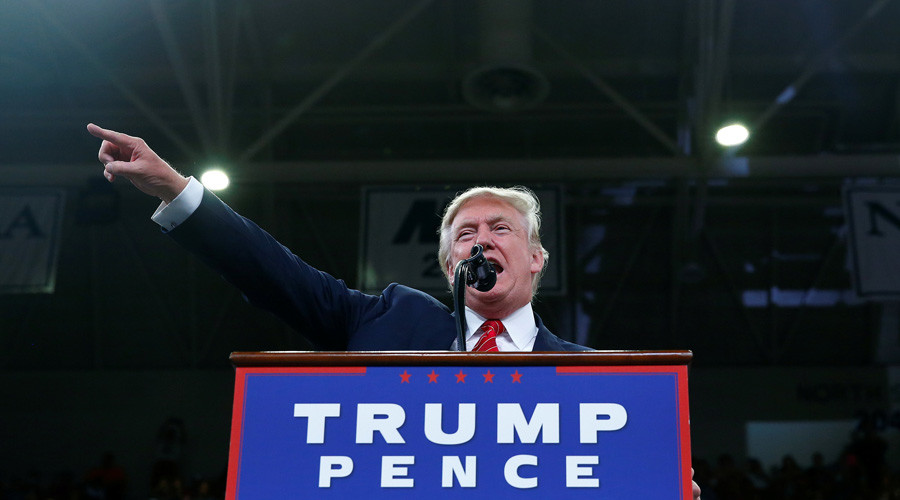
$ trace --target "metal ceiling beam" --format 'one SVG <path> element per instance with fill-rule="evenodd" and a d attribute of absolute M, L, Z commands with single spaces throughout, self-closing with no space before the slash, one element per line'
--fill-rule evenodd
<path fill-rule="evenodd" d="M 732 29 L 734 20 L 735 0 L 722 0 L 715 27 L 716 31 L 712 55 L 710 71 L 709 98 L 709 117 L 710 133 L 715 126 L 713 122 L 721 119 L 721 113 L 725 75 L 728 68 Z"/>
<path fill-rule="evenodd" d="M 216 0 L 205 0 L 201 24 L 202 28 L 206 59 L 205 61 L 207 89 L 210 113 L 210 122 L 215 134 L 215 145 L 218 152 L 224 151 L 224 146 L 223 142 L 225 122 L 224 101 L 224 85 L 222 73 L 222 60 L 219 31 L 219 16 Z"/>
<path fill-rule="evenodd" d="M 242 19 L 246 12 L 246 7 L 244 2 L 240 0 L 234 0 L 233 9 L 229 24 L 226 31 L 226 71 L 224 85 L 224 116 L 225 124 L 222 131 L 222 137 L 223 147 L 230 150 L 231 134 L 234 124 L 234 104 L 235 88 L 238 70 L 237 56 L 238 52 L 238 41 L 241 28 Z"/>
<path fill-rule="evenodd" d="M 693 97 L 694 107 L 693 111 L 694 139 L 697 152 L 702 160 L 701 166 L 705 168 L 709 158 L 710 142 L 707 138 L 709 117 L 710 85 L 710 72 L 714 41 L 713 28 L 713 17 L 714 7 L 713 0 L 698 0 L 694 3 L 692 11 L 696 14 L 696 47 L 694 75 L 694 93 Z"/>
<path fill-rule="evenodd" d="M 643 179 L 696 178 L 697 160 L 689 157 L 660 157 L 656 158 L 608 158 L 521 160 L 440 160 L 360 161 L 256 162 L 232 174 L 236 185 L 272 182 L 289 183 L 388 183 L 505 182 L 576 182 L 610 179 Z M 824 156 L 782 156 L 732 159 L 733 167 L 723 167 L 709 176 L 716 179 L 743 178 L 776 179 L 806 178 L 883 177 L 900 178 L 900 155 L 864 155 Z M 30 186 L 81 186 L 87 180 L 101 175 L 99 168 L 86 159 L 77 164 L 0 164 L 0 176 L 7 185 Z"/>
<path fill-rule="evenodd" d="M 413 61 L 381 61 L 371 60 L 366 63 L 365 72 L 358 75 L 358 80 L 369 82 L 409 82 L 417 84 L 445 84 L 448 74 L 458 75 L 464 72 L 468 65 L 460 61 L 442 62 L 429 60 Z M 606 80 L 618 78 L 644 78 L 651 79 L 675 77 L 681 69 L 676 57 L 648 57 L 641 57 L 638 65 L 634 58 L 618 57 L 581 57 L 581 63 Z M 772 78 L 795 74 L 798 55 L 787 52 L 783 54 L 763 55 L 730 55 L 729 73 L 736 77 Z M 834 73 L 863 73 L 875 76 L 895 76 L 900 70 L 900 60 L 892 53 L 860 53 L 841 54 L 841 65 L 827 68 Z M 299 86 L 321 82 L 335 71 L 337 64 L 312 62 L 303 66 L 278 67 L 279 81 Z M 152 85 L 175 86 L 169 74 L 171 67 L 167 62 L 137 67 L 117 68 L 117 73 L 123 80 L 138 81 Z M 550 79 L 583 78 L 571 71 L 571 63 L 557 60 L 549 61 L 540 60 L 540 70 Z M 74 86 L 89 86 L 103 83 L 104 76 L 91 72 L 77 72 L 67 75 L 67 81 Z M 2 74 L 2 81 L 16 85 L 30 85 L 34 81 L 23 73 Z M 254 66 L 246 71 L 253 77 L 245 82 L 255 83 L 258 79 L 260 58 L 253 59 Z M 247 53 L 263 50 L 258 43 L 254 46 L 247 37 Z M 245 20 L 243 32 L 246 37 L 249 31 Z M 771 104 L 771 99 L 767 97 L 766 104 Z"/>
<path fill-rule="evenodd" d="M 238 160 L 239 164 L 245 162 L 252 158 L 277 137 L 298 118 L 320 100 L 373 53 L 382 47 L 397 33 L 429 6 L 435 0 L 421 0 L 397 19 L 349 61 L 340 67 L 327 79 L 292 109 L 241 154 Z"/>
<path fill-rule="evenodd" d="M 212 149 L 213 144 L 208 121 L 205 117 L 203 107 L 196 89 L 179 43 L 173 29 L 166 9 L 161 0 L 151 0 L 149 4 L 158 30 L 171 65 L 176 80 L 181 90 L 187 109 L 204 149 L 208 154 Z"/>
<path fill-rule="evenodd" d="M 98 73 L 104 77 L 154 125 L 188 157 L 194 157 L 194 148 L 187 144 L 180 135 L 172 127 L 147 104 L 143 101 L 137 93 L 111 70 L 95 53 L 96 51 L 91 49 L 61 22 L 52 11 L 45 6 L 41 1 L 29 3 L 55 31 L 57 35 L 71 45 L 82 58 Z"/>
<path fill-rule="evenodd" d="M 762 331 L 756 324 L 748 309 L 743 303 L 740 288 L 729 270 L 724 257 L 709 230 L 703 230 L 701 236 L 702 241 L 709 252 L 731 298 L 738 315 L 743 321 L 751 338 L 759 351 L 760 357 L 767 363 L 771 363 L 776 359 L 775 346 L 764 336 Z"/>
<path fill-rule="evenodd" d="M 777 363 L 783 361 L 794 346 L 799 332 L 804 325 L 803 321 L 807 315 L 815 315 L 808 304 L 809 299 L 813 292 L 826 278 L 829 270 L 840 266 L 835 259 L 845 256 L 848 244 L 844 235 L 837 234 L 830 244 L 822 259 L 816 272 L 806 289 L 801 302 L 793 318 L 785 330 L 784 338 L 775 346 L 776 358 Z M 769 286 L 774 287 L 778 284 L 773 281 Z"/>
<path fill-rule="evenodd" d="M 263 45 L 259 34 L 259 30 L 255 23 L 252 10 L 242 10 L 238 19 L 239 29 L 243 27 L 244 38 L 247 44 L 247 53 L 249 57 L 255 82 L 259 81 L 259 75 L 264 75 L 268 79 L 270 72 L 270 65 L 264 56 Z M 308 71 L 303 71 L 302 74 L 307 75 Z"/>
<path fill-rule="evenodd" d="M 693 0 L 684 0 L 684 9 L 685 14 L 682 27 L 682 39 L 681 56 L 678 61 L 677 124 L 677 142 L 682 155 L 691 155 L 693 150 L 693 137 L 696 127 L 696 114 L 693 109 L 694 71 L 696 61 L 694 40 L 697 34 L 695 28 L 697 21 L 692 6 Z"/>
<path fill-rule="evenodd" d="M 699 35 L 699 10 L 695 6 L 699 0 L 684 0 L 681 57 L 679 62 L 677 142 L 683 156 L 691 156 L 695 151 L 694 142 L 699 128 L 697 106 L 698 69 L 699 63 L 697 39 Z M 678 331 L 679 313 L 682 296 L 682 282 L 680 277 L 687 261 L 686 253 L 691 215 L 691 196 L 688 179 L 680 179 L 675 182 L 674 210 L 672 214 L 670 238 L 671 250 L 669 265 L 670 285 L 669 289 L 668 320 L 670 340 L 675 341 Z"/>
<path fill-rule="evenodd" d="M 721 117 L 721 113 L 725 75 L 728 68 L 732 29 L 734 20 L 735 0 L 698 0 L 697 5 L 697 49 L 695 85 L 696 118 L 694 132 L 702 167 L 707 168 L 709 162 L 719 154 L 713 140 L 713 133 Z"/>
<path fill-rule="evenodd" d="M 596 88 L 616 104 L 631 118 L 645 129 L 653 137 L 676 155 L 682 152 L 676 141 L 654 123 L 643 113 L 610 85 L 570 53 L 560 44 L 542 30 L 535 28 L 535 34 L 562 56 L 565 60 Z"/>
<path fill-rule="evenodd" d="M 634 279 L 635 269 L 646 248 L 653 245 L 656 222 L 665 211 L 662 207 L 657 207 L 648 217 L 636 241 L 631 250 L 623 268 L 617 272 L 618 278 L 609 296 L 603 298 L 603 306 L 596 318 L 596 323 L 591 325 L 591 332 L 602 332 L 609 331 L 608 325 L 615 312 L 624 309 L 624 305 L 619 303 L 619 299 L 623 294 L 623 290 L 628 283 Z M 605 339 L 600 335 L 589 336 L 590 345 L 603 345 Z"/>
<path fill-rule="evenodd" d="M 39 44 L 47 54 L 48 63 L 53 69 L 54 81 L 53 88 L 59 93 L 61 100 L 66 105 L 65 109 L 70 110 L 74 108 L 77 101 L 74 98 L 74 92 L 69 78 L 70 71 L 64 70 L 62 62 L 65 58 L 60 53 L 60 49 L 59 44 L 55 44 L 51 42 L 51 37 L 45 25 L 38 25 L 37 29 Z"/>
<path fill-rule="evenodd" d="M 700 171 L 702 175 L 715 175 L 715 158 L 721 155 L 713 141 L 714 122 L 720 119 L 719 115 L 722 101 L 722 92 L 729 52 L 735 5 L 734 0 L 700 0 L 697 4 L 697 64 L 694 99 L 696 106 L 693 132 L 699 157 Z M 706 182 L 701 182 L 693 193 L 691 218 L 685 244 L 690 248 L 696 248 L 705 220 L 707 189 Z"/>
<path fill-rule="evenodd" d="M 851 39 L 885 7 L 891 0 L 875 0 L 860 19 L 855 22 L 832 43 L 808 62 L 798 77 L 787 86 L 783 90 L 769 106 L 753 123 L 751 127 L 751 134 L 755 134 L 770 120 L 772 116 L 793 99 L 806 83 L 823 68 L 836 51 Z"/>

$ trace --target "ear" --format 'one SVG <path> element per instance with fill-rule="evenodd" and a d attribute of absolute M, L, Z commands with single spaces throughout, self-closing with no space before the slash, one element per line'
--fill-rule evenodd
<path fill-rule="evenodd" d="M 543 269 L 545 261 L 543 252 L 542 252 L 540 247 L 536 247 L 531 250 L 531 255 L 532 259 L 530 269 L 531 274 L 537 274 Z"/>
<path fill-rule="evenodd" d="M 453 267 L 452 262 L 447 262 L 446 267 L 447 265 L 447 271 L 446 275 L 448 282 L 451 287 L 453 286 L 455 270 Z"/>

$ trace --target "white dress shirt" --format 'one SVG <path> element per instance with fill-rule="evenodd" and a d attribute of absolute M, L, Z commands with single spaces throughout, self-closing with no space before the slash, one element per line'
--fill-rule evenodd
<path fill-rule="evenodd" d="M 204 189 L 202 184 L 193 177 L 189 177 L 189 183 L 175 199 L 170 203 L 162 202 L 151 218 L 151 219 L 167 231 L 175 228 L 187 219 L 199 206 L 201 202 Z"/>
<path fill-rule="evenodd" d="M 500 320 L 504 326 L 505 331 L 496 337 L 496 343 L 500 352 L 528 352 L 532 351 L 538 331 L 534 318 L 532 307 L 530 302 L 509 316 Z M 471 351 L 477 343 L 481 336 L 480 328 L 486 319 L 466 306 L 467 335 L 466 340 L 467 351 Z M 456 339 L 451 346 L 451 350 L 456 350 Z"/>

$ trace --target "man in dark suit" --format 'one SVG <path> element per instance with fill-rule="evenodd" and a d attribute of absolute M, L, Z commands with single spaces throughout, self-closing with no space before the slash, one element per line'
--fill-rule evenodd
<path fill-rule="evenodd" d="M 334 350 L 448 350 L 456 343 L 455 318 L 449 309 L 426 293 L 396 284 L 389 285 L 378 297 L 348 288 L 343 282 L 311 267 L 251 221 L 239 215 L 192 178 L 185 178 L 154 153 L 143 140 L 90 124 L 87 130 L 102 141 L 98 157 L 104 166 L 104 175 L 111 183 L 117 175 L 127 178 L 140 190 L 163 200 L 153 217 L 169 235 L 240 289 L 250 302 L 271 311 L 322 348 Z M 541 244 L 539 206 L 534 194 L 525 189 L 472 188 L 456 197 L 446 209 L 440 231 L 439 261 L 450 282 L 457 262 L 468 257 L 475 243 L 483 245 L 485 256 L 497 268 L 497 283 L 490 291 L 468 291 L 466 350 L 505 351 L 581 351 L 590 349 L 561 340 L 550 332 L 532 310 L 530 303 L 549 255 Z M 693 497 L 699 500 L 700 488 L 693 482 Z"/>
<path fill-rule="evenodd" d="M 103 140 L 99 154 L 107 179 L 124 176 L 143 192 L 161 198 L 162 204 L 152 217 L 169 235 L 240 289 L 251 303 L 270 311 L 310 339 L 318 348 L 332 350 L 449 350 L 456 339 L 455 318 L 447 307 L 423 292 L 392 283 L 377 297 L 348 288 L 344 283 L 308 265 L 256 225 L 236 213 L 192 178 L 185 178 L 154 153 L 143 140 L 89 124 L 90 133 Z M 548 256 L 539 239 L 539 203 L 528 189 L 474 188 L 462 194 L 448 206 L 441 229 L 440 263 L 451 281 L 455 264 L 469 256 L 474 243 L 483 245 L 485 257 L 497 268 L 497 283 L 489 292 L 467 291 L 467 349 L 510 351 L 546 351 L 589 350 L 555 337 L 532 310 L 531 301 Z M 492 329 L 480 328 L 488 320 L 498 321 Z M 486 330 L 491 338 L 479 343 Z"/>

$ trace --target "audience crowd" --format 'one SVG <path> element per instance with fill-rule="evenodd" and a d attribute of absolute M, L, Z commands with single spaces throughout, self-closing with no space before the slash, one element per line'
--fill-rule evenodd
<path fill-rule="evenodd" d="M 780 464 L 766 469 L 760 461 L 752 458 L 740 465 L 729 455 L 719 456 L 714 465 L 705 459 L 694 458 L 695 479 L 702 489 L 702 500 L 900 500 L 900 471 L 891 469 L 886 463 L 887 443 L 875 431 L 869 429 L 858 431 L 836 460 L 830 463 L 826 461 L 821 453 L 814 453 L 808 467 L 801 467 L 793 455 L 784 456 Z"/>
<path fill-rule="evenodd" d="M 168 469 L 162 474 L 151 473 L 151 485 L 136 485 L 129 482 L 124 470 L 116 464 L 111 454 L 105 454 L 102 465 L 89 469 L 85 474 L 61 473 L 48 478 L 34 471 L 25 477 L 5 477 L 0 474 L 0 500 L 116 500 L 137 499 L 160 500 L 223 500 L 225 495 L 225 484 L 224 473 L 221 477 L 211 478 L 194 477 L 185 478 L 179 470 Z M 157 469 L 158 462 L 153 469 Z"/>

